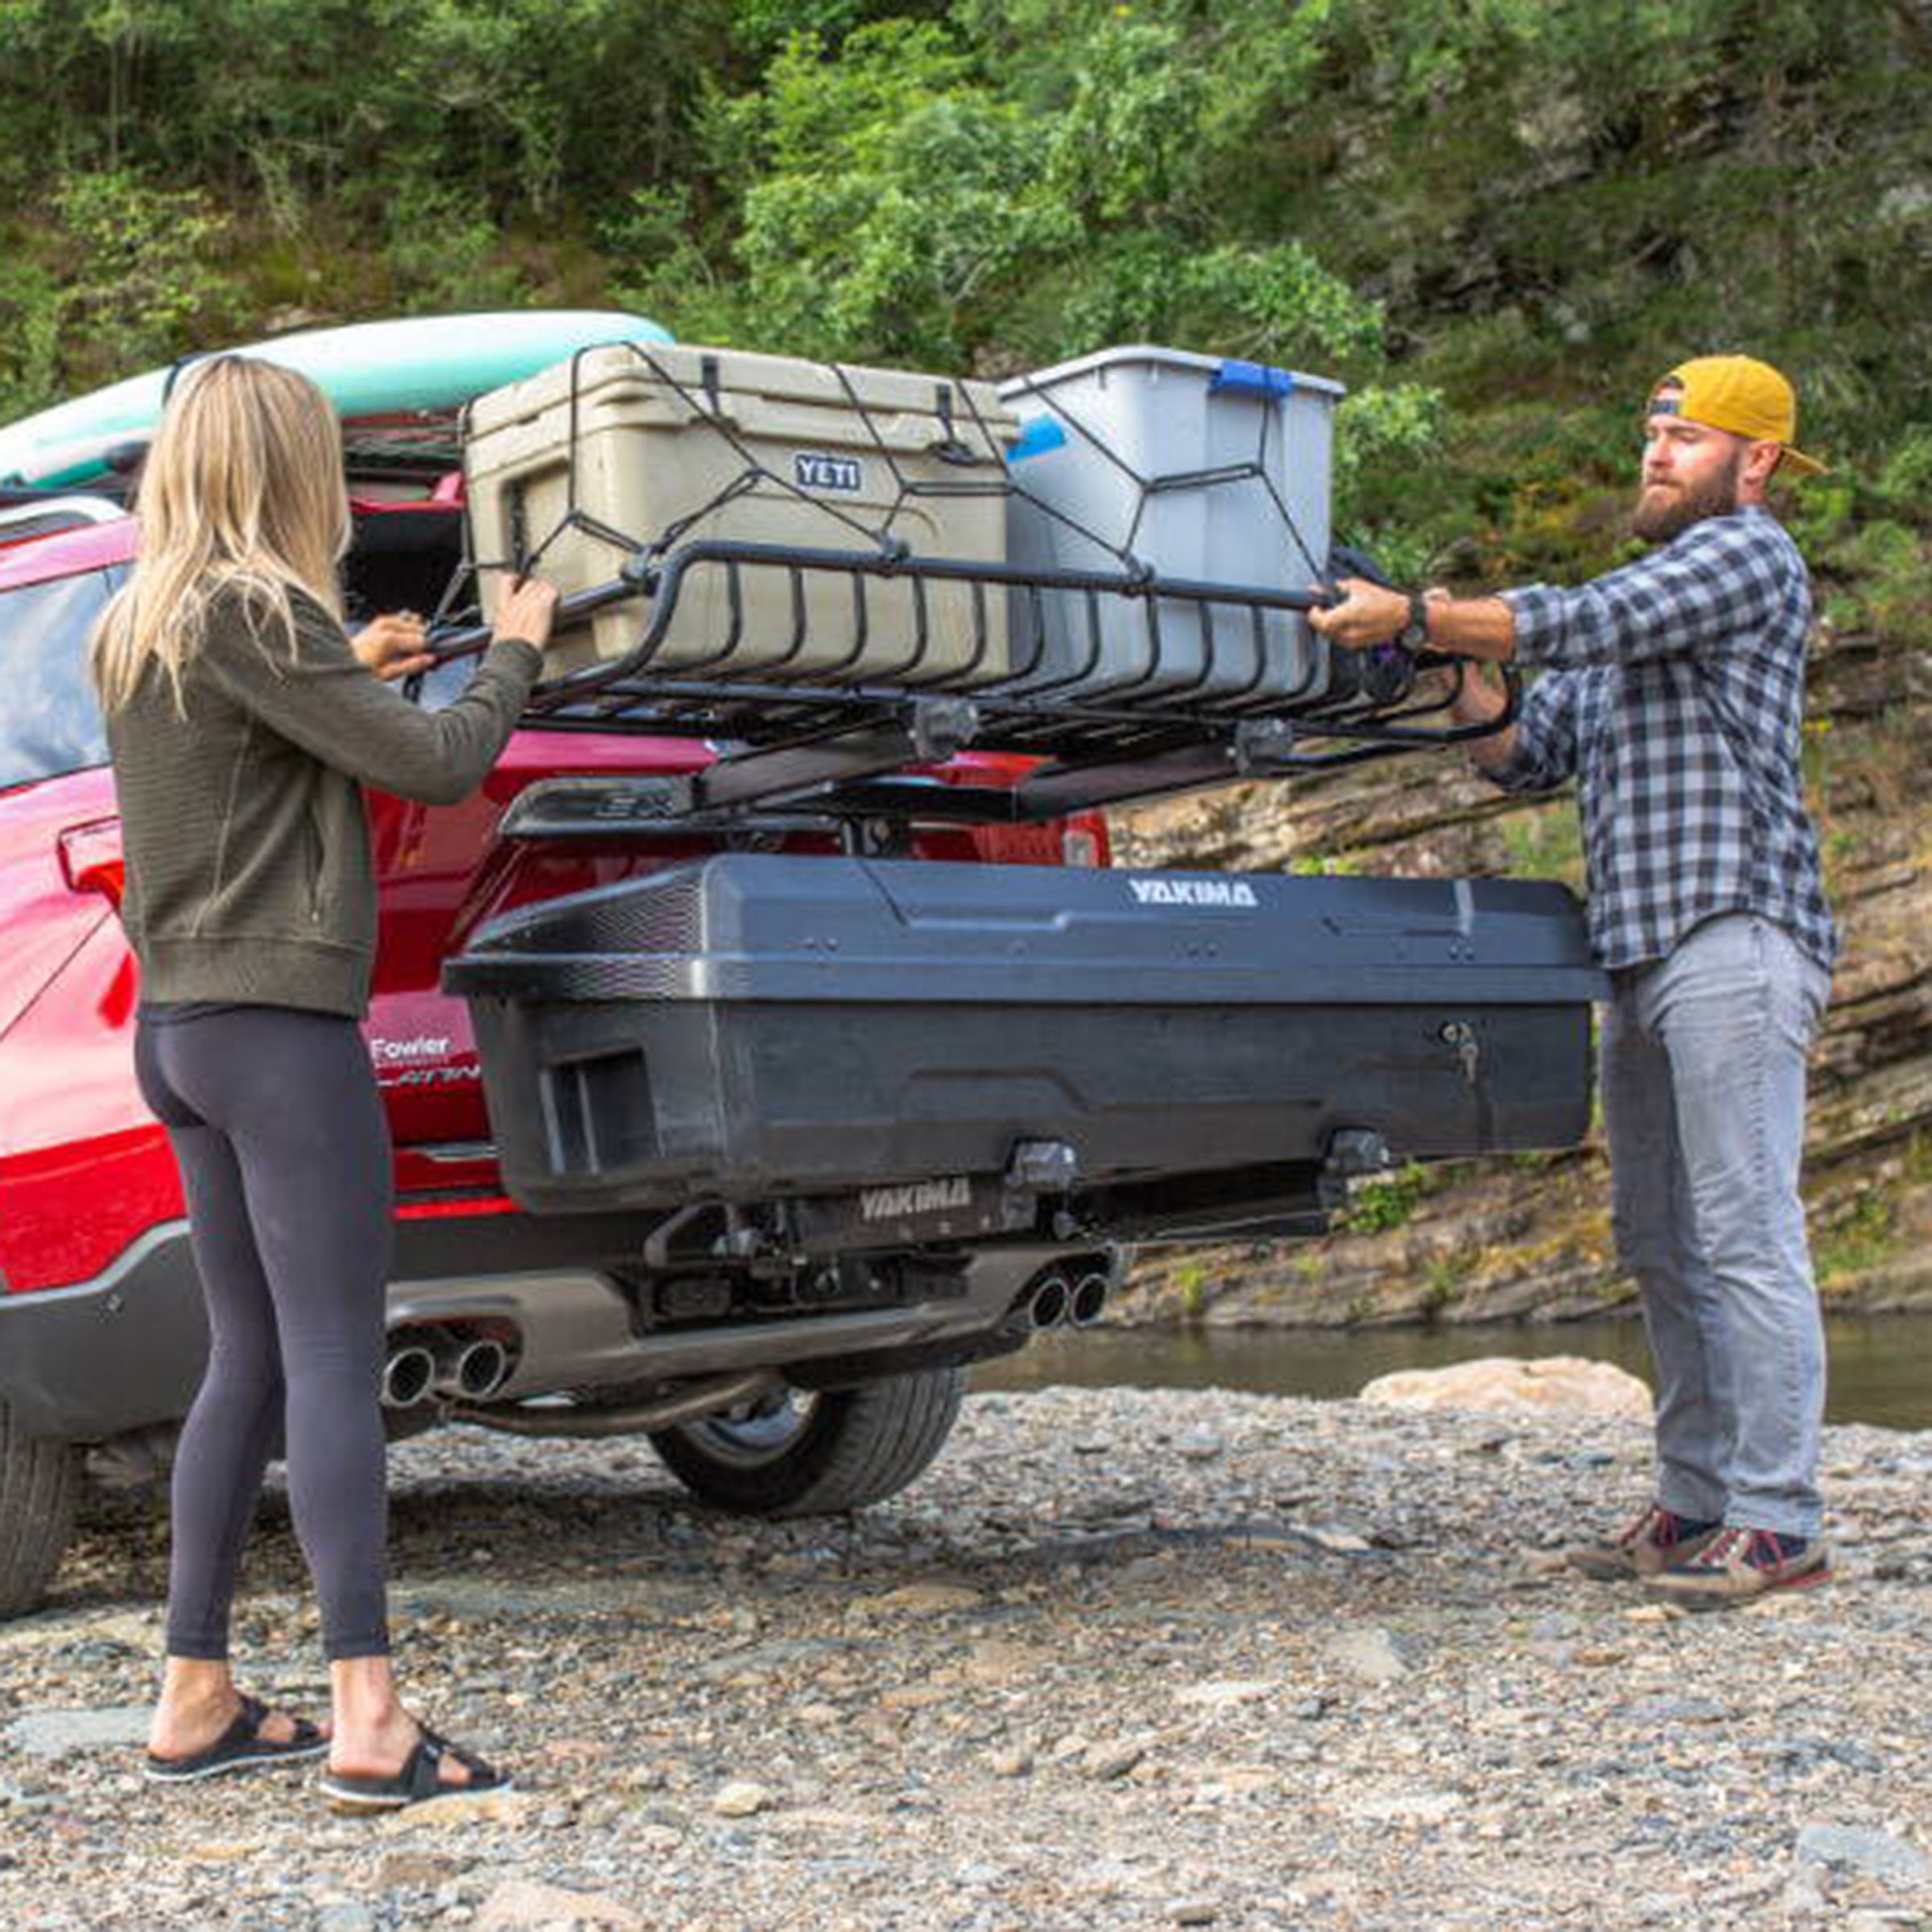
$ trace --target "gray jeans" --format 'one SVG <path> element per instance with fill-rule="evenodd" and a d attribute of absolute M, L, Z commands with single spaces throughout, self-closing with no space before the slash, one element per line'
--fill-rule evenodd
<path fill-rule="evenodd" d="M 1640 1286 L 1656 1373 L 1660 1502 L 1679 1515 L 1810 1538 L 1823 1527 L 1817 1476 L 1826 1380 L 1825 1348 L 1798 1185 L 1803 1134 L 1806 1056 L 1829 997 L 1830 977 L 1780 927 L 1752 914 L 1732 914 L 1699 925 L 1662 961 L 1617 974 L 1601 1034 L 1602 1091 L 1611 1157 L 1617 1249 Z"/>

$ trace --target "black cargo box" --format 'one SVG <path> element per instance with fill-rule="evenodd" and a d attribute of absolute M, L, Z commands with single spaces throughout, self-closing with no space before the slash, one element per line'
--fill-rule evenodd
<path fill-rule="evenodd" d="M 824 1194 L 889 1181 L 1001 1174 L 1022 1142 L 1063 1142 L 1075 1153 L 1079 1186 L 1322 1159 L 1338 1130 L 1367 1129 L 1404 1158 L 1575 1145 L 1589 1124 L 1589 1001 L 1602 995 L 1575 898 L 1555 884 L 1192 874 L 729 854 L 544 904 L 493 923 L 444 971 L 445 986 L 469 1000 L 506 1185 L 526 1207 L 547 1212 Z"/>

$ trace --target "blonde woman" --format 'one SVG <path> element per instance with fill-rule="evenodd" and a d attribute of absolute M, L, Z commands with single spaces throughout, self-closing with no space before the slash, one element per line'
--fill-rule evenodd
<path fill-rule="evenodd" d="M 341 626 L 338 572 L 350 531 L 338 423 L 322 392 L 301 377 L 262 361 L 225 356 L 191 367 L 167 408 L 141 479 L 138 561 L 97 627 L 93 658 L 116 774 L 127 864 L 123 917 L 143 976 L 135 1060 L 143 1095 L 167 1129 L 181 1174 L 212 1335 L 208 1371 L 184 1430 L 175 1470 L 166 1669 L 146 1766 L 151 1778 L 174 1782 L 327 1752 L 324 1789 L 344 1806 L 388 1810 L 449 1789 L 500 1787 L 502 1774 L 419 1725 L 400 1703 L 391 1673 L 386 1609 L 386 1455 L 378 1393 L 391 1237 L 390 1146 L 361 1034 L 373 962 L 377 912 L 362 785 L 429 803 L 454 803 L 479 785 L 514 729 L 551 634 L 555 592 L 532 581 L 512 588 L 473 683 L 450 708 L 426 715 L 389 684 L 427 663 L 420 622 L 391 615 L 349 639 Z M 230 1610 L 239 1558 L 272 1444 L 284 1439 L 292 1518 L 320 1597 L 332 1693 L 330 1736 L 239 1694 L 228 1662 Z"/>

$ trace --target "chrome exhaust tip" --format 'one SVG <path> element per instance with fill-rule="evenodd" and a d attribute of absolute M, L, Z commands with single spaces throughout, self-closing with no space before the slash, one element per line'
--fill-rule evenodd
<path fill-rule="evenodd" d="M 1067 1319 L 1075 1328 L 1085 1328 L 1096 1324 L 1103 1317 L 1110 1291 L 1110 1278 L 1104 1274 L 1096 1272 L 1080 1276 L 1075 1284 L 1070 1294 Z"/>
<path fill-rule="evenodd" d="M 1043 1331 L 1057 1327 L 1066 1320 L 1071 1304 L 1071 1293 L 1064 1278 L 1056 1274 L 1047 1276 L 1035 1286 L 1027 1304 L 1028 1319 L 1034 1331 Z"/>
<path fill-rule="evenodd" d="M 392 1348 L 385 1363 L 382 1376 L 381 1399 L 383 1406 L 397 1410 L 414 1407 L 428 1397 L 436 1369 L 436 1358 L 426 1345 L 410 1344 Z"/>
<path fill-rule="evenodd" d="M 482 1338 L 459 1341 L 440 1353 L 433 1385 L 438 1392 L 455 1399 L 469 1402 L 484 1402 L 496 1394 L 508 1380 L 513 1366 L 509 1352 L 500 1342 Z"/>

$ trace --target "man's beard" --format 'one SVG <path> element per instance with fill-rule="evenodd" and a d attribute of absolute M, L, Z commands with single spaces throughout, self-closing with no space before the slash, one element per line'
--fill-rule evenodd
<path fill-rule="evenodd" d="M 1735 513 L 1738 507 L 1738 488 L 1741 456 L 1725 472 L 1713 477 L 1699 486 L 1645 485 L 1632 515 L 1633 527 L 1638 538 L 1650 543 L 1667 543 L 1699 520 Z"/>

